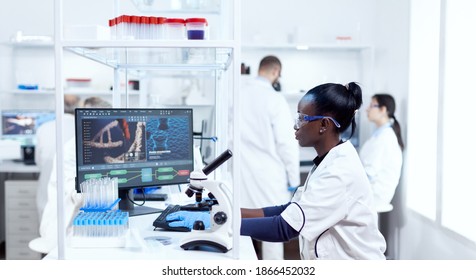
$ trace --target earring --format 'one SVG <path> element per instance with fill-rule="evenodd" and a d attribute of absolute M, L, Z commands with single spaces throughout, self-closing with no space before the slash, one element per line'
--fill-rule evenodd
<path fill-rule="evenodd" d="M 320 133 L 323 133 L 325 131 L 322 129 L 320 129 Z"/>

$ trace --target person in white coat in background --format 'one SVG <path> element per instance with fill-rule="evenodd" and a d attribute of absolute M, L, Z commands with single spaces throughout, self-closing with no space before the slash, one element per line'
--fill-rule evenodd
<path fill-rule="evenodd" d="M 256 208 L 271 205 L 279 205 L 289 202 L 293 189 L 300 185 L 299 156 L 299 147 L 293 136 L 293 118 L 287 102 L 283 96 L 275 91 L 272 84 L 278 81 L 281 73 L 281 62 L 276 56 L 266 56 L 260 61 L 257 78 L 244 80 L 240 92 L 242 96 L 242 104 L 239 116 L 241 120 L 241 151 L 242 155 L 241 184 L 241 207 L 250 208 Z M 284 259 L 284 250 L 283 243 L 274 243 L 262 242 L 261 247 L 262 259 Z"/>
<path fill-rule="evenodd" d="M 400 125 L 395 116 L 396 107 L 394 98 L 388 94 L 375 94 L 372 98 L 369 106 L 367 109 L 368 120 L 375 124 L 377 128 L 371 137 L 365 142 L 360 150 L 360 157 L 370 182 L 374 197 L 375 206 L 377 210 L 388 208 L 394 195 L 400 179 L 402 164 L 402 153 L 404 146 L 402 138 Z"/>
<path fill-rule="evenodd" d="M 56 149 L 56 121 L 51 121 L 40 126 L 36 132 L 35 161 L 40 170 L 39 180 L 36 197 L 37 209 L 40 222 L 41 220 L 45 206 L 47 202 L 47 188 L 52 170 L 53 161 Z M 74 119 L 74 111 L 80 104 L 80 98 L 74 95 L 65 94 L 64 97 L 64 110 L 63 121 L 64 125 L 62 130 L 63 134 L 63 139 L 65 142 L 74 137 L 75 132 L 74 131 L 75 126 Z"/>
<path fill-rule="evenodd" d="M 46 199 L 39 227 L 39 233 L 40 237 L 34 239 L 29 242 L 30 249 L 45 254 L 51 252 L 57 245 L 58 230 L 57 215 L 57 183 L 56 172 L 57 168 L 56 155 L 56 146 L 51 155 L 52 159 L 52 166 L 47 183 L 46 189 L 42 190 L 46 195 Z M 76 169 L 76 140 L 74 131 L 75 123 L 69 124 L 65 122 L 62 127 L 68 129 L 66 126 L 72 126 L 73 134 L 70 138 L 65 141 L 63 148 L 63 156 L 61 164 L 63 168 L 63 178 L 65 183 L 63 186 L 63 198 L 65 226 L 69 227 L 74 216 L 80 208 L 82 201 L 81 195 L 76 193 L 75 185 Z M 111 108 L 111 104 L 103 99 L 95 97 L 86 98 L 78 107 L 91 108 Z"/>

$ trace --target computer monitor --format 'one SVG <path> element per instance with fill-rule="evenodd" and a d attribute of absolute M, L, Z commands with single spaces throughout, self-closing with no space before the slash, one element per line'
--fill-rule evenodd
<path fill-rule="evenodd" d="M 1 110 L 1 126 L 2 138 L 6 138 L 23 140 L 28 139 L 33 141 L 37 130 L 41 125 L 47 122 L 55 119 L 55 112 L 50 110 L 21 109 L 17 109 L 13 110 Z"/>
<path fill-rule="evenodd" d="M 177 109 L 171 108 L 163 109 L 143 108 L 139 109 L 123 108 L 93 109 L 89 108 L 79 108 L 75 110 L 76 136 L 76 152 L 77 158 L 76 175 L 77 186 L 89 178 L 118 177 L 119 196 L 121 200 L 118 207 L 122 210 L 128 211 L 131 216 L 159 212 L 159 209 L 136 205 L 133 201 L 133 189 L 138 188 L 188 183 L 190 174 L 193 169 L 193 109 Z"/>

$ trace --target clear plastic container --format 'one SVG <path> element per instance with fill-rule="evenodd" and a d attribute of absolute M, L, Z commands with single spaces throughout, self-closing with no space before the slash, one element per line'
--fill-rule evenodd
<path fill-rule="evenodd" d="M 185 20 L 181 18 L 169 18 L 165 20 L 166 30 L 166 38 L 170 40 L 184 40 L 186 39 L 185 34 L 186 27 L 185 26 Z"/>
<path fill-rule="evenodd" d="M 187 38 L 190 40 L 203 40 L 208 39 L 207 29 L 208 25 L 207 20 L 204 18 L 187 18 L 185 22 L 186 22 Z"/>

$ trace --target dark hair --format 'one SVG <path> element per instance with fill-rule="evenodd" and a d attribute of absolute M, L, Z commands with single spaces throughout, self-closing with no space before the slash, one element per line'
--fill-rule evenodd
<path fill-rule="evenodd" d="M 353 136 L 356 127 L 355 114 L 362 104 L 362 92 L 360 87 L 356 82 L 352 82 L 346 85 L 328 83 L 317 86 L 307 92 L 305 96 L 310 96 L 315 108 L 316 114 L 320 115 L 332 117 L 342 126 L 336 130 L 340 133 L 344 132 L 352 123 L 352 131 L 349 139 Z"/>
<path fill-rule="evenodd" d="M 267 70 L 277 66 L 277 67 L 282 68 L 280 60 L 275 56 L 270 55 L 265 57 L 260 61 L 259 68 L 259 70 Z"/>
<path fill-rule="evenodd" d="M 375 94 L 372 98 L 376 99 L 376 100 L 379 105 L 379 107 L 381 107 L 385 106 L 387 110 L 387 114 L 390 119 L 393 119 L 393 122 L 392 127 L 397 137 L 398 142 L 400 147 L 403 151 L 404 145 L 401 134 L 401 129 L 400 125 L 395 116 L 396 104 L 394 99 L 391 95 L 384 93 L 380 93 L 379 94 Z"/>

